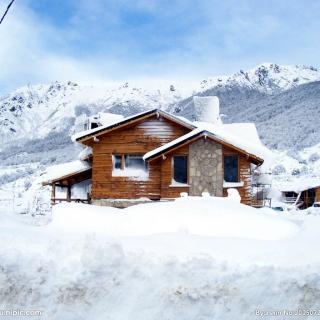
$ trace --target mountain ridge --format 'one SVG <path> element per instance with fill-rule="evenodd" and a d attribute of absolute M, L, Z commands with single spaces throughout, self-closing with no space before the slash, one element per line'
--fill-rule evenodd
<path fill-rule="evenodd" d="M 66 83 L 54 82 L 48 85 L 25 86 L 16 90 L 10 94 L 0 98 L 0 133 L 3 137 L 1 147 L 11 141 L 29 139 L 45 139 L 49 134 L 60 133 L 70 136 L 74 131 L 75 118 L 82 113 L 89 115 L 102 111 L 120 114 L 127 116 L 151 108 L 160 108 L 192 119 L 195 115 L 192 106 L 192 96 L 197 95 L 217 95 L 221 102 L 221 112 L 226 123 L 251 121 L 256 123 L 262 139 L 270 148 L 293 149 L 301 148 L 302 140 L 295 136 L 289 143 L 282 143 L 281 123 L 288 130 L 288 123 L 295 122 L 292 118 L 284 119 L 285 107 L 301 114 L 300 109 L 309 117 L 320 105 L 319 89 L 320 71 L 313 67 L 301 66 L 282 66 L 272 63 L 265 63 L 246 71 L 240 71 L 231 76 L 213 77 L 202 81 L 191 90 L 180 93 L 179 87 L 172 85 L 163 88 L 145 89 L 126 83 L 115 88 L 109 88 L 90 86 L 82 86 L 70 81 Z M 307 128 L 309 136 L 304 138 L 307 142 L 306 147 L 312 146 L 312 134 L 318 139 L 320 135 L 313 118 L 312 125 Z M 277 128 L 276 136 L 267 128 L 273 125 Z M 314 115 L 316 122 L 319 116 Z"/>

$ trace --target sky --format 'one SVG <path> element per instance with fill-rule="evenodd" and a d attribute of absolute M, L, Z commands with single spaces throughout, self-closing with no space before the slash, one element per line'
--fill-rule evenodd
<path fill-rule="evenodd" d="M 83 83 L 111 85 L 128 81 L 139 81 L 143 83 L 200 81 L 208 77 L 234 73 L 242 69 L 250 69 L 263 62 L 271 62 L 281 64 L 301 64 L 319 66 L 320 1 L 316 0 L 240 0 L 236 1 L 228 0 L 221 1 L 211 0 L 194 1 L 186 0 L 114 0 L 16 0 L 4 21 L 0 26 L 0 94 L 6 93 L 18 87 L 28 84 L 48 83 L 56 80 Z M 0 0 L 0 13 L 4 12 L 9 0 Z"/>

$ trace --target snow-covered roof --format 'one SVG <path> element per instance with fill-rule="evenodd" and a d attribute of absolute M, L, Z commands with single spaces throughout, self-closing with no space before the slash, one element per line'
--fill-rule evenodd
<path fill-rule="evenodd" d="M 245 153 L 261 160 L 271 157 L 271 151 L 262 144 L 260 140 L 254 124 L 248 123 L 220 125 L 215 125 L 210 123 L 200 122 L 194 122 L 196 129 L 168 143 L 149 152 L 144 155 L 144 160 L 148 160 L 155 157 L 176 146 L 186 141 L 199 135 L 205 135 L 219 141 L 223 142 L 239 149 Z"/>
<path fill-rule="evenodd" d="M 124 118 L 124 116 L 123 115 L 115 114 L 107 112 L 99 112 L 98 115 L 98 119 L 100 123 L 104 126 L 109 126 L 115 123 L 122 121 Z"/>
<path fill-rule="evenodd" d="M 107 125 L 103 125 L 96 128 L 80 132 L 73 135 L 72 138 L 73 142 L 83 138 L 91 136 L 95 134 L 99 134 L 107 130 L 126 124 L 126 123 L 140 118 L 144 116 L 151 115 L 158 113 L 182 124 L 189 127 L 192 126 L 191 122 L 185 118 L 176 116 L 162 110 L 158 109 L 151 109 L 125 118 L 120 121 L 116 121 L 108 123 Z"/>
<path fill-rule="evenodd" d="M 70 162 L 61 164 L 48 167 L 46 172 L 42 177 L 42 184 L 44 185 L 52 183 L 52 182 L 70 175 L 81 173 L 90 169 L 91 169 L 91 167 L 89 163 L 85 161 L 78 160 Z"/>
<path fill-rule="evenodd" d="M 229 124 L 223 124 L 223 126 L 227 132 L 228 132 L 233 135 L 240 137 L 243 139 L 250 141 L 251 143 L 258 144 L 262 144 L 255 124 L 253 123 L 233 123 Z"/>
<path fill-rule="evenodd" d="M 298 193 L 306 190 L 320 187 L 320 178 L 318 177 L 313 177 L 315 178 L 309 177 L 301 177 L 303 178 L 298 178 L 294 180 L 290 181 L 283 181 L 275 182 L 274 184 L 276 188 L 283 192 L 290 192 L 292 191 Z"/>
<path fill-rule="evenodd" d="M 195 136 L 206 132 L 208 136 L 225 143 L 237 148 L 241 150 L 245 153 L 254 157 L 264 160 L 271 157 L 271 151 L 268 149 L 261 143 L 255 124 L 251 123 L 245 123 L 223 124 L 220 122 L 213 123 L 203 122 L 192 122 L 185 118 L 178 116 L 176 116 L 162 110 L 156 109 L 152 109 L 123 119 L 119 121 L 75 134 L 72 140 L 77 141 L 81 139 L 95 135 L 101 134 L 108 130 L 124 125 L 131 121 L 137 120 L 144 116 L 152 115 L 156 113 L 169 118 L 189 128 L 191 132 L 145 154 L 144 159 L 147 160 L 164 151 Z"/>
<path fill-rule="evenodd" d="M 85 160 L 91 156 L 92 156 L 92 154 L 93 152 L 91 147 L 87 146 L 79 153 L 78 158 L 81 160 Z"/>

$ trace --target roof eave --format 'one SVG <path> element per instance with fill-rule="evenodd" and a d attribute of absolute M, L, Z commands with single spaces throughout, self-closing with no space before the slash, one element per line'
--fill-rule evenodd
<path fill-rule="evenodd" d="M 119 128 L 130 124 L 140 120 L 140 119 L 147 118 L 154 115 L 158 114 L 169 120 L 170 120 L 192 130 L 192 129 L 196 128 L 195 126 L 176 117 L 166 112 L 159 109 L 151 109 L 153 110 L 146 111 L 146 112 L 123 120 L 110 126 L 104 128 L 88 134 L 79 138 L 75 139 L 75 141 L 80 143 L 87 144 L 86 142 L 93 137 L 99 136 L 106 133 L 110 131 L 113 131 Z"/>
<path fill-rule="evenodd" d="M 262 165 L 264 161 L 263 159 L 255 155 L 249 153 L 237 147 L 218 138 L 218 137 L 211 133 L 206 130 L 203 130 L 192 136 L 184 140 L 179 143 L 161 151 L 156 154 L 149 157 L 145 159 L 146 162 L 150 162 L 155 160 L 159 158 L 164 154 L 175 150 L 189 143 L 202 137 L 208 137 L 208 138 L 216 141 L 240 152 L 248 157 L 248 159 L 251 159 L 251 162 L 257 165 Z"/>

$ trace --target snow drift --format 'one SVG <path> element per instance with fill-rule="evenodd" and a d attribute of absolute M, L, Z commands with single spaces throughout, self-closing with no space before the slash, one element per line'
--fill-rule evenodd
<path fill-rule="evenodd" d="M 199 198 L 187 197 L 174 202 L 138 205 L 124 210 L 76 204 L 64 204 L 55 206 L 51 222 L 46 224 L 39 216 L 33 219 L 26 215 L 0 214 L 0 238 L 2 245 L 0 249 L 0 309 L 30 309 L 43 311 L 43 319 L 81 320 L 86 319 L 104 320 L 151 319 L 214 320 L 227 319 L 254 319 L 256 309 L 264 310 L 316 308 L 320 297 L 319 277 L 320 256 L 318 252 L 320 217 L 307 217 L 279 216 L 270 210 L 254 209 L 229 200 L 209 197 Z"/>
<path fill-rule="evenodd" d="M 122 209 L 97 207 L 91 207 L 87 205 L 62 204 L 54 207 L 53 214 L 53 220 L 49 227 L 58 230 L 64 230 L 69 233 L 76 232 L 86 233 L 91 232 L 102 233 L 109 236 L 143 236 L 156 234 L 177 233 L 184 233 L 214 237 L 225 237 L 254 239 L 275 240 L 283 239 L 292 236 L 297 230 L 297 225 L 278 216 L 274 217 L 251 207 L 231 201 L 227 198 L 203 197 L 185 197 L 169 202 L 151 203 Z"/>

